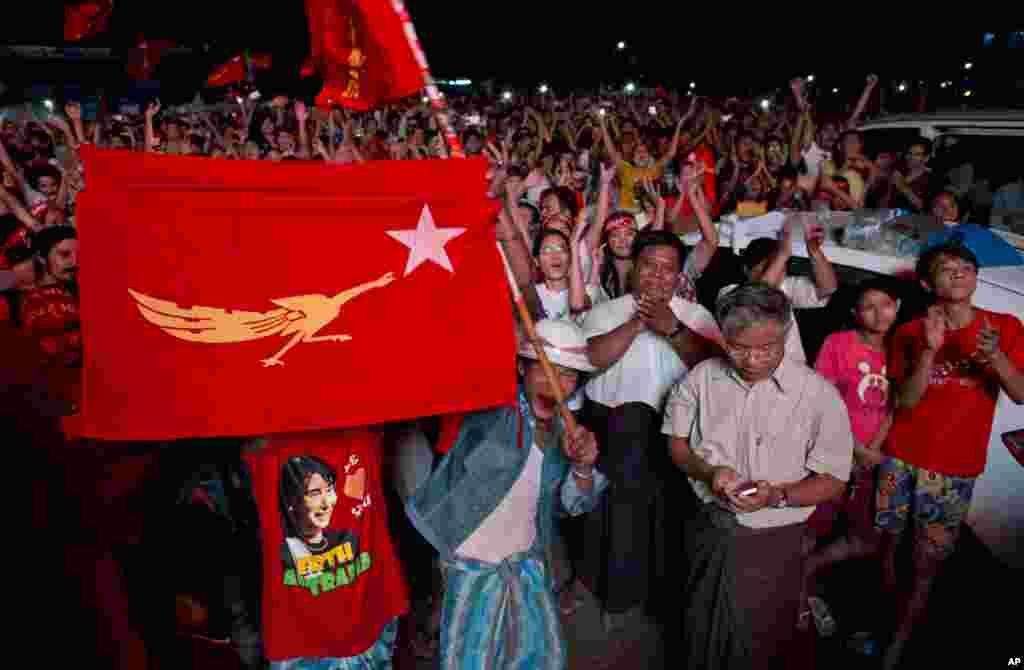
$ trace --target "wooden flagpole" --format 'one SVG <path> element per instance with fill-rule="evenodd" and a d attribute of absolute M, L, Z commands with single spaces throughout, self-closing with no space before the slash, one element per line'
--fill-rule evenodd
<path fill-rule="evenodd" d="M 401 21 L 408 44 L 421 70 L 425 86 L 425 91 L 441 131 L 444 135 L 451 158 L 465 158 L 465 152 L 457 135 L 452 128 L 449 121 L 447 104 L 436 85 L 417 36 L 410 16 L 405 8 L 403 0 L 391 0 L 393 9 Z M 544 372 L 548 382 L 552 389 L 567 431 L 571 434 L 575 432 L 576 422 L 567 407 L 558 378 L 537 335 L 533 321 L 512 272 L 510 264 L 502 246 L 498 241 L 497 248 L 504 265 L 507 280 L 522 322 Z"/>

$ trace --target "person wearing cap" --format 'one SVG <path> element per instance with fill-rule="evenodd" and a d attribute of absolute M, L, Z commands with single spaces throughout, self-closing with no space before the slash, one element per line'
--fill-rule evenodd
<path fill-rule="evenodd" d="M 661 452 L 658 428 L 665 397 L 672 385 L 686 373 L 687 367 L 714 353 L 720 334 L 711 314 L 699 304 L 684 301 L 676 294 L 687 252 L 680 238 L 664 230 L 638 234 L 632 245 L 632 265 L 628 284 L 631 292 L 593 307 L 584 322 L 589 358 L 600 371 L 586 384 L 586 423 L 595 431 L 602 446 L 602 469 L 612 482 L 609 494 L 600 509 L 588 517 L 584 539 L 588 550 L 581 578 L 602 601 L 606 629 L 619 628 L 628 612 L 646 602 L 652 585 L 651 569 L 653 551 L 662 545 L 653 527 L 655 507 L 660 500 L 660 470 L 653 455 Z"/>
<path fill-rule="evenodd" d="M 725 294 L 717 300 L 716 315 L 727 355 L 703 361 L 673 388 L 667 401 L 662 432 L 670 438 L 669 456 L 678 469 L 684 473 L 696 498 L 689 496 L 690 513 L 683 527 L 683 551 L 687 569 L 681 595 L 681 648 L 671 667 L 716 668 L 792 668 L 792 647 L 802 584 L 805 523 L 817 505 L 842 495 L 852 467 L 853 440 L 848 413 L 836 388 L 812 369 L 785 356 L 786 333 L 792 326 L 791 303 L 781 290 L 764 283 L 749 283 Z"/>
<path fill-rule="evenodd" d="M 555 390 L 551 387 L 531 343 L 524 343 L 519 350 L 520 387 L 516 404 L 463 416 L 450 450 L 425 483 L 411 497 L 405 509 L 412 524 L 440 554 L 445 576 L 440 654 L 442 668 L 525 668 L 553 669 L 567 668 L 567 652 L 553 591 L 550 553 L 556 512 L 577 516 L 593 508 L 608 482 L 595 467 L 599 449 L 593 433 L 580 426 L 570 435 L 560 420 Z M 536 334 L 556 373 L 562 398 L 569 397 L 583 376 L 595 370 L 587 356 L 587 343 L 580 328 L 570 321 L 545 319 L 536 323 Z"/>
<path fill-rule="evenodd" d="M 824 308 L 838 288 L 838 280 L 833 266 L 823 251 L 824 234 L 809 235 L 806 244 L 813 271 L 813 280 L 805 277 L 791 276 L 786 273 L 788 262 L 793 253 L 793 233 L 791 224 L 786 223 L 781 241 L 770 238 L 758 238 L 751 241 L 740 257 L 748 281 L 768 283 L 780 289 L 787 297 L 795 309 Z M 807 357 L 801 339 L 798 325 L 794 319 L 792 327 L 787 331 L 786 356 L 802 363 L 807 363 Z M 736 283 L 720 289 L 719 298 L 736 288 Z"/>

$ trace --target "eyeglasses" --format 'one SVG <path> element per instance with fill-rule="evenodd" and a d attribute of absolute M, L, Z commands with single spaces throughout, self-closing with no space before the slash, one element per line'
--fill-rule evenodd
<path fill-rule="evenodd" d="M 554 245 L 545 245 L 540 248 L 540 255 L 561 254 L 567 254 L 568 250 L 564 246 Z"/>
<path fill-rule="evenodd" d="M 732 343 L 727 340 L 723 343 L 726 351 L 731 357 L 736 359 L 765 358 L 771 357 L 784 347 L 785 338 L 763 345 L 751 347 Z"/>

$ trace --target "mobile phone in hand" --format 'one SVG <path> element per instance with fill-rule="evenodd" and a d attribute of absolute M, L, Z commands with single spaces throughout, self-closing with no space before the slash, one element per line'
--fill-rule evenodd
<path fill-rule="evenodd" d="M 1021 465 L 1024 465 L 1024 429 L 1017 430 L 1005 433 L 1002 436 L 1004 443 L 1010 452 Z"/>
<path fill-rule="evenodd" d="M 734 495 L 741 497 L 747 497 L 756 494 L 758 490 L 757 484 L 751 481 L 747 481 L 740 485 L 735 490 Z"/>

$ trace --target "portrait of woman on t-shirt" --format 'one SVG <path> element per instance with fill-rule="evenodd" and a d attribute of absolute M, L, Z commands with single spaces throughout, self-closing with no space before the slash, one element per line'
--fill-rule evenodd
<path fill-rule="evenodd" d="M 285 537 L 281 553 L 286 570 L 293 569 L 301 563 L 301 559 L 325 553 L 344 543 L 351 543 L 351 550 L 343 552 L 346 557 L 359 555 L 355 533 L 329 529 L 338 500 L 336 488 L 337 475 L 333 468 L 313 456 L 295 456 L 288 459 L 282 467 L 279 487 L 282 510 L 282 525 Z M 303 570 L 302 577 L 314 577 L 319 575 Z"/>

